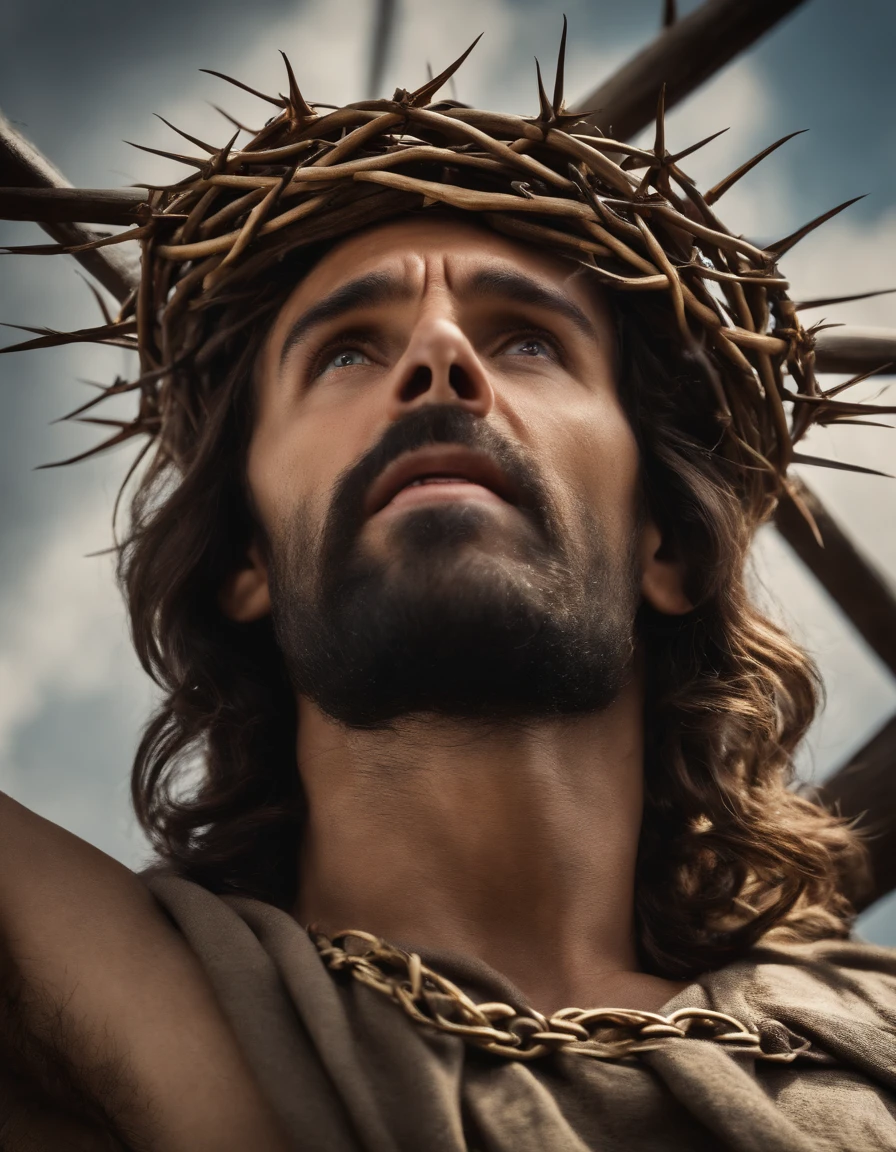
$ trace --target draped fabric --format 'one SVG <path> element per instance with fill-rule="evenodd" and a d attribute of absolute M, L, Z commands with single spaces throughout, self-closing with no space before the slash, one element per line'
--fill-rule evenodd
<path fill-rule="evenodd" d="M 166 874 L 149 874 L 145 881 L 199 958 L 262 1089 L 300 1152 L 559 1152 L 717 1152 L 873 1152 L 896 1149 L 896 951 L 854 942 L 760 946 L 742 961 L 700 978 L 663 1007 L 664 1014 L 685 1006 L 723 1011 L 754 1027 L 781 1052 L 811 1041 L 809 1050 L 787 1065 L 757 1060 L 705 1039 L 670 1039 L 662 1049 L 612 1063 L 560 1052 L 526 1064 L 498 1058 L 470 1047 L 462 1040 L 414 1023 L 387 996 L 326 969 L 308 933 L 284 911 L 248 898 L 217 896 L 188 881 Z M 523 996 L 504 978 L 480 962 L 465 957 L 421 953 L 425 963 L 448 976 L 478 1001 L 502 1000 L 522 1009 Z"/>

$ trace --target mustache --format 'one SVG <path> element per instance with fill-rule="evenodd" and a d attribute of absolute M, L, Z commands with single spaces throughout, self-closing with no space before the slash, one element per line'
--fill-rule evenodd
<path fill-rule="evenodd" d="M 325 541 L 335 533 L 344 541 L 347 535 L 360 531 L 365 520 L 364 504 L 369 487 L 391 463 L 403 454 L 433 445 L 448 444 L 461 446 L 487 454 L 515 486 L 520 495 L 520 506 L 531 517 L 548 542 L 553 543 L 555 518 L 547 486 L 536 467 L 510 441 L 470 412 L 451 404 L 424 406 L 409 413 L 387 429 L 377 443 L 358 461 L 342 473 L 336 482 L 325 529 Z"/>

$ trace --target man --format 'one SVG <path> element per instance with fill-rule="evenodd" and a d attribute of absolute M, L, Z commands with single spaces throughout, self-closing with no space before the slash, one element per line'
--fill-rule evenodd
<path fill-rule="evenodd" d="M 827 404 L 811 376 L 811 336 L 800 328 L 771 253 L 729 236 L 661 144 L 651 153 L 578 134 L 558 95 L 530 122 L 430 103 L 437 86 L 316 117 L 290 75 L 283 111 L 240 152 L 214 152 L 196 177 L 154 197 L 138 228 L 145 249 L 141 287 L 106 334 L 134 341 L 141 355 L 140 413 L 118 436 L 148 432 L 157 450 L 138 487 L 120 569 L 139 654 L 166 693 L 136 755 L 133 797 L 161 860 L 141 879 L 5 798 L 0 919 L 5 956 L 6 1140 L 9 1147 L 428 1149 L 789 1149 L 893 1147 L 896 962 L 890 952 L 846 942 L 850 912 L 839 885 L 863 860 L 849 828 L 787 789 L 793 751 L 814 713 L 814 674 L 805 657 L 749 603 L 742 574 L 751 535 L 785 488 L 794 443 Z"/>

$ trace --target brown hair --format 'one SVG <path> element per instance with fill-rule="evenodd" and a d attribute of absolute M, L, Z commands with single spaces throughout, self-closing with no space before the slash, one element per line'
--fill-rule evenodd
<path fill-rule="evenodd" d="M 846 933 L 851 909 L 838 889 L 841 876 L 862 866 L 862 849 L 845 824 L 791 790 L 793 754 L 816 710 L 818 678 L 810 660 L 750 602 L 743 580 L 747 554 L 756 526 L 770 512 L 767 477 L 728 458 L 703 361 L 684 348 L 666 295 L 616 293 L 613 297 L 619 333 L 621 392 L 640 445 L 647 506 L 688 566 L 693 612 L 674 621 L 644 609 L 638 623 L 648 659 L 646 799 L 637 877 L 636 910 L 641 958 L 647 970 L 679 979 L 725 964 L 770 930 L 801 940 Z M 269 275 L 253 326 L 241 328 L 225 302 L 209 322 L 234 335 L 219 342 L 205 371 L 220 384 L 203 398 L 204 410 L 188 451 L 160 452 L 137 486 L 119 568 L 138 655 L 165 695 L 136 753 L 131 785 L 136 813 L 163 861 L 180 873 L 218 892 L 243 892 L 287 908 L 293 902 L 304 806 L 295 760 L 295 703 L 270 622 L 233 624 L 218 609 L 218 592 L 226 575 L 241 563 L 254 528 L 245 483 L 245 453 L 252 425 L 252 365 L 272 317 L 312 258 L 307 251 Z"/>

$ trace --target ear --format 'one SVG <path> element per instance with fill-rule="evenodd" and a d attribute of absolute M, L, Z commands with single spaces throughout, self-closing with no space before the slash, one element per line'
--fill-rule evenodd
<path fill-rule="evenodd" d="M 271 607 L 267 565 L 258 542 L 253 542 L 248 550 L 245 565 L 229 576 L 219 592 L 219 605 L 225 616 L 236 622 L 252 622 L 269 614 Z"/>
<path fill-rule="evenodd" d="M 693 606 L 685 593 L 686 569 L 682 560 L 668 554 L 661 532 L 652 520 L 648 520 L 642 530 L 640 545 L 641 574 L 642 572 L 641 589 L 644 599 L 657 611 L 665 615 L 682 615 L 692 610 Z"/>

